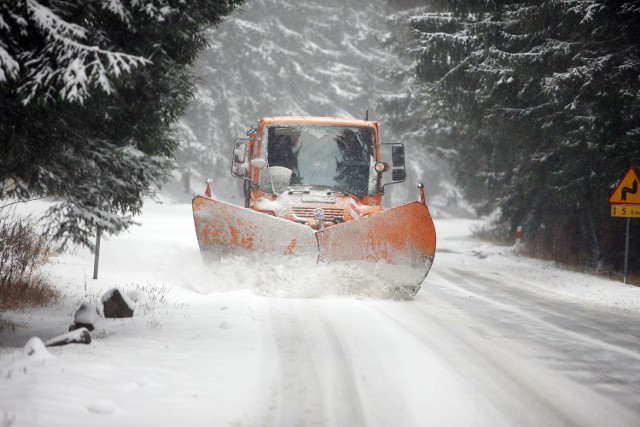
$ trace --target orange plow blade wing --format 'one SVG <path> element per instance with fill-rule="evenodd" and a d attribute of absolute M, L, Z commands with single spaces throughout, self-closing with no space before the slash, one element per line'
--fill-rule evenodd
<path fill-rule="evenodd" d="M 212 199 L 196 195 L 192 202 L 193 212 L 197 238 L 202 253 L 212 252 L 217 254 L 264 252 L 273 254 L 302 256 L 303 255 L 317 257 L 318 250 L 317 241 L 312 229 L 306 226 Z"/>
<path fill-rule="evenodd" d="M 318 240 L 323 249 L 323 258 L 326 262 L 347 261 L 366 261 L 398 267 L 389 271 L 397 280 L 409 286 L 419 286 L 425 278 L 433 262 L 436 246 L 436 236 L 434 224 L 427 207 L 418 202 L 411 202 L 359 219 L 329 227 L 322 233 L 317 234 Z"/>

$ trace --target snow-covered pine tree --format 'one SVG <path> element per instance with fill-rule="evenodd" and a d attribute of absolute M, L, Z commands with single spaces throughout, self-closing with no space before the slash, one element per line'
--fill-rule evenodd
<path fill-rule="evenodd" d="M 25 198 L 35 195 L 55 196 L 60 200 L 48 217 L 50 229 L 56 237 L 91 247 L 95 228 L 100 227 L 108 233 L 116 233 L 133 223 L 131 216 L 139 213 L 145 195 L 151 194 L 170 172 L 178 142 L 171 133 L 171 126 L 183 112 L 193 92 L 193 81 L 188 67 L 207 43 L 205 31 L 235 9 L 243 0 L 194 0 L 187 2 L 164 0 L 99 0 L 78 3 L 47 0 L 17 0 L 0 4 L 0 180 L 14 178 L 18 184 L 17 196 Z"/>
<path fill-rule="evenodd" d="M 439 108 L 433 103 L 437 98 L 431 96 L 423 83 L 418 80 L 414 63 L 418 41 L 413 33 L 414 29 L 411 25 L 411 16 L 422 15 L 432 10 L 429 0 L 387 0 L 388 12 L 386 20 L 387 30 L 381 38 L 382 44 L 395 55 L 396 59 L 387 63 L 382 75 L 392 83 L 395 91 L 379 96 L 377 109 L 397 141 L 402 142 L 413 148 L 408 164 L 414 173 L 414 179 L 407 177 L 411 184 L 421 181 L 425 183 L 431 210 L 437 214 L 441 214 L 438 208 L 445 207 L 448 214 L 468 214 L 466 207 L 459 205 L 461 193 L 453 181 L 446 160 L 456 153 L 450 149 L 451 128 L 447 122 L 438 117 Z M 415 185 L 411 185 L 406 188 L 414 192 Z"/>
<path fill-rule="evenodd" d="M 610 218 L 606 201 L 612 186 L 628 166 L 640 164 L 640 148 L 638 144 L 640 83 L 637 78 L 640 66 L 640 2 L 530 0 L 499 2 L 444 0 L 439 2 L 440 12 L 417 15 L 411 19 L 418 39 L 416 70 L 438 108 L 426 113 L 446 118 L 452 129 L 451 141 L 458 155 L 455 164 L 458 180 L 470 198 L 479 193 L 491 196 L 484 206 L 488 210 L 499 207 L 501 211 L 500 225 L 511 234 L 517 225 L 525 225 L 531 251 L 562 261 L 584 265 L 619 264 L 620 232 L 624 221 Z M 638 236 L 639 228 L 634 226 L 634 235 Z"/>

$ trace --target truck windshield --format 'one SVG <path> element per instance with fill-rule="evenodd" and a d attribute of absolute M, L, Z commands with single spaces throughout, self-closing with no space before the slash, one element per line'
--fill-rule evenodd
<path fill-rule="evenodd" d="M 376 174 L 374 170 L 375 156 L 373 149 L 373 129 L 366 127 L 350 127 L 323 125 L 275 125 L 267 127 L 267 160 L 270 166 L 280 166 L 292 170 L 289 186 L 315 186 L 360 195 L 372 194 L 376 192 Z"/>

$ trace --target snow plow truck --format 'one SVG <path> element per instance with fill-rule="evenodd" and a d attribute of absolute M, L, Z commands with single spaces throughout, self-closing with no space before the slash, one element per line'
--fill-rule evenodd
<path fill-rule="evenodd" d="M 397 289 L 411 296 L 418 291 L 433 262 L 436 245 L 435 228 L 425 201 L 423 186 L 419 184 L 420 200 L 383 210 L 382 199 L 387 185 L 403 182 L 406 176 L 404 146 L 400 144 L 380 144 L 376 121 L 334 118 L 285 116 L 262 118 L 244 137 L 235 140 L 231 165 L 231 175 L 243 180 L 245 205 L 240 207 L 212 198 L 208 180 L 205 195 L 198 195 L 191 201 L 198 243 L 203 254 L 256 254 L 270 256 L 312 256 L 320 263 L 360 263 L 373 274 L 388 277 Z M 388 163 L 381 160 L 381 151 L 391 155 Z"/>

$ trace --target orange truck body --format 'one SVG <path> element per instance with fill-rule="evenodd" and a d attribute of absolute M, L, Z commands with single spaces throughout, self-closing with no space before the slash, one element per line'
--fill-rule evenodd
<path fill-rule="evenodd" d="M 232 162 L 232 175 L 244 180 L 245 207 L 239 207 L 205 196 L 196 196 L 192 201 L 196 234 L 203 254 L 259 254 L 269 256 L 311 256 L 328 263 L 362 261 L 370 263 L 372 273 L 378 264 L 398 267 L 399 282 L 412 293 L 416 293 L 429 270 L 435 256 L 436 240 L 434 225 L 424 199 L 383 210 L 382 201 L 384 192 L 383 175 L 391 171 L 395 179 L 385 185 L 404 181 L 404 148 L 399 144 L 393 145 L 393 160 L 391 164 L 382 161 L 377 122 L 364 120 L 316 117 L 285 116 L 261 118 L 246 138 L 236 141 Z"/>

